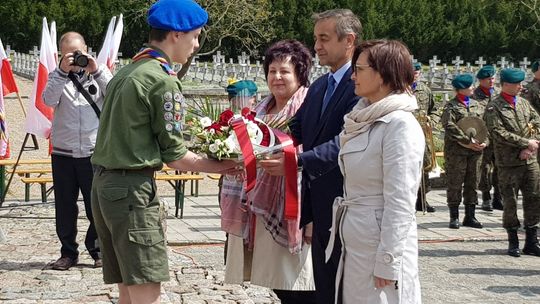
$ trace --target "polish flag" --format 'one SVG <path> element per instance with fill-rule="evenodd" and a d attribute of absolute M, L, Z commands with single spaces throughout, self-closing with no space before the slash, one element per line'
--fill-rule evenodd
<path fill-rule="evenodd" d="M 57 64 L 58 64 L 58 56 L 57 37 L 56 22 L 54 21 L 52 21 L 50 31 L 50 35 L 53 48 L 54 57 Z"/>
<path fill-rule="evenodd" d="M 123 16 L 121 13 L 117 21 L 115 16 L 112 17 L 108 27 L 104 42 L 102 47 L 98 55 L 97 62 L 99 64 L 105 64 L 112 73 L 115 69 L 115 62 L 116 62 L 121 41 L 123 30 Z"/>
<path fill-rule="evenodd" d="M 26 132 L 44 138 L 49 138 L 53 115 L 53 109 L 45 104 L 42 98 L 42 94 L 46 86 L 48 79 L 48 74 L 56 68 L 56 60 L 48 26 L 46 18 L 43 18 L 42 37 L 40 51 L 39 64 L 35 75 L 33 89 L 31 94 L 30 103 L 28 107 L 28 113 L 25 124 Z"/>
<path fill-rule="evenodd" d="M 3 85 L 0 85 L 0 159 L 6 159 L 10 157 L 10 153 L 8 135 L 6 120 L 6 116 L 4 102 L 4 96 L 12 92 L 18 92 L 17 86 L 16 86 L 11 68 L 9 61 L 2 44 L 0 39 L 0 83 Z"/>
<path fill-rule="evenodd" d="M 11 65 L 9 61 L 9 58 L 6 53 L 1 40 L 0 41 L 0 71 L 2 87 L 2 96 L 5 96 L 9 94 L 15 92 L 19 92 L 16 84 L 14 78 Z"/>

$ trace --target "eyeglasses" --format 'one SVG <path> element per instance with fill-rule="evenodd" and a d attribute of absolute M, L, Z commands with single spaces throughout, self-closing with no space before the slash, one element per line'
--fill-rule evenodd
<path fill-rule="evenodd" d="M 368 68 L 372 68 L 371 65 L 367 64 L 355 64 L 355 73 L 360 72 L 367 69 Z"/>

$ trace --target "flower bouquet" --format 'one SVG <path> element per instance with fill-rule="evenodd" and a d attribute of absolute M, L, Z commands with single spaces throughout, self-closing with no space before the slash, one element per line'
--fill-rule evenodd
<path fill-rule="evenodd" d="M 192 138 L 191 148 L 195 151 L 219 160 L 226 159 L 243 160 L 242 148 L 235 131 L 233 124 L 244 124 L 249 141 L 253 148 L 254 155 L 259 158 L 279 150 L 282 144 L 276 145 L 276 138 L 270 126 L 262 120 L 256 117 L 254 112 L 247 108 L 243 108 L 240 114 L 235 114 L 232 110 L 227 109 L 220 113 L 217 119 L 213 120 L 208 116 L 194 117 L 190 122 L 190 131 Z"/>

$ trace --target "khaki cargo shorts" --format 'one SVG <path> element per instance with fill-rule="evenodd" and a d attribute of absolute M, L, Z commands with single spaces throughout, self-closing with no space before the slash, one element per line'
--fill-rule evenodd
<path fill-rule="evenodd" d="M 105 170 L 101 168 L 96 170 L 93 181 L 92 192 L 92 209 L 97 232 L 101 246 L 104 282 L 108 284 L 119 283 L 130 285 L 149 283 L 155 283 L 169 280 L 169 274 L 166 241 L 162 221 L 163 213 L 160 209 L 160 202 L 156 192 L 156 185 L 152 175 L 142 171 L 120 170 Z"/>

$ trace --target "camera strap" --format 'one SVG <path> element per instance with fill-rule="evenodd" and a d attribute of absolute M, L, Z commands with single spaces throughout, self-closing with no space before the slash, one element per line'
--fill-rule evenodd
<path fill-rule="evenodd" d="M 79 81 L 75 75 L 71 72 L 68 73 L 68 78 L 72 81 L 79 92 L 84 96 L 87 101 L 91 106 L 95 112 L 99 120 L 101 112 L 101 111 L 88 92 Z"/>

